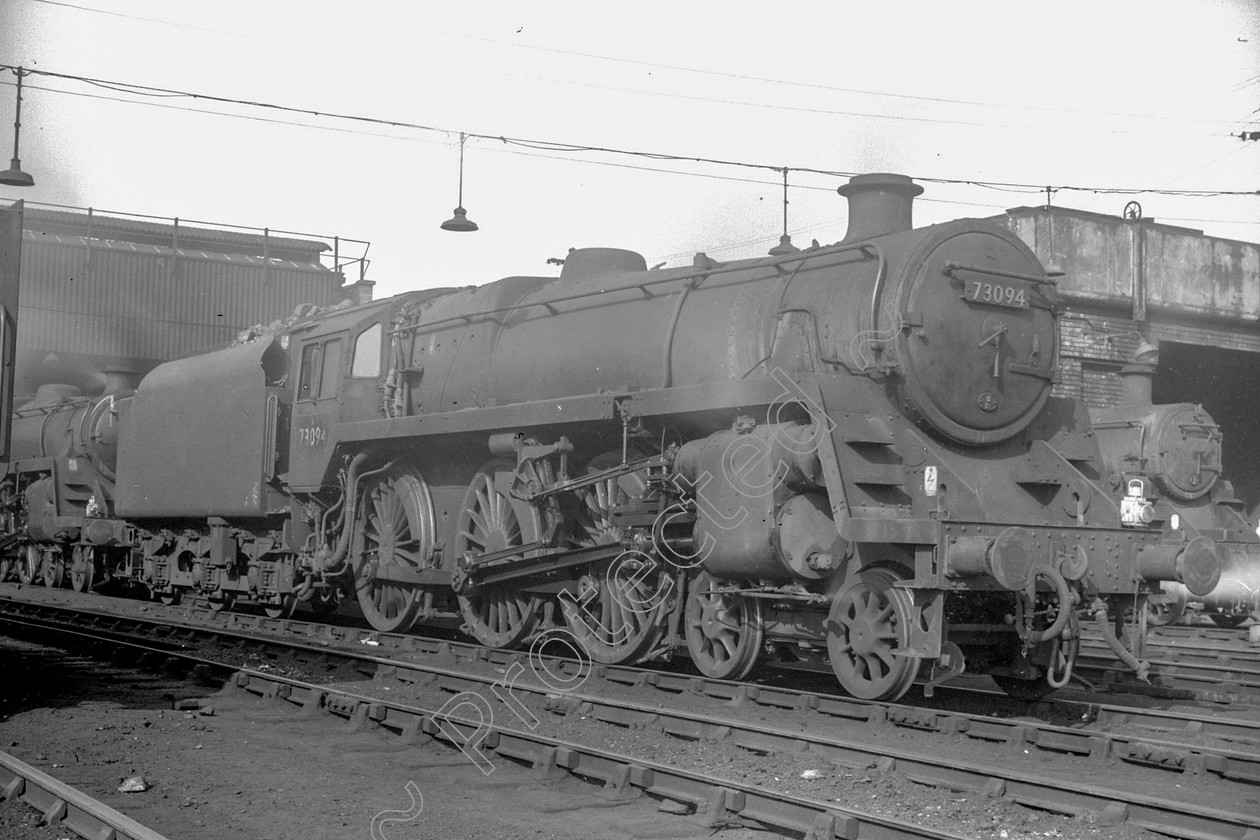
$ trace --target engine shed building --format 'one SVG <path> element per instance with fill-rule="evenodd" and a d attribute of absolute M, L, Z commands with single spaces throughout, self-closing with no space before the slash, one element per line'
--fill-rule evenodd
<path fill-rule="evenodd" d="M 106 369 L 132 370 L 142 375 L 162 362 L 232 340 L 242 330 L 289 316 L 299 304 L 334 305 L 345 299 L 370 300 L 372 283 L 362 278 L 363 258 L 346 259 L 339 251 L 350 243 L 362 252 L 366 242 L 278 236 L 267 230 L 227 229 L 187 225 L 179 220 L 155 221 L 100 214 L 91 210 L 46 209 L 26 203 L 23 219 L 15 394 L 31 394 L 43 383 L 75 384 L 88 394 L 101 391 Z M 357 271 L 358 279 L 347 285 L 344 269 Z"/>
<path fill-rule="evenodd" d="M 1139 342 L 1145 339 L 1159 350 L 1159 364 L 1152 393 L 1154 403 L 1185 402 L 1201 404 L 1222 428 L 1224 476 L 1232 481 L 1254 524 L 1260 511 L 1260 244 L 1207 236 L 1200 230 L 1164 224 L 1142 216 L 1133 204 L 1129 218 L 1056 207 L 1018 207 L 995 219 L 1017 233 L 1046 265 L 1056 264 L 1065 272 L 1058 285 L 1069 307 L 1062 322 L 1061 380 L 1056 393 L 1082 397 L 1090 406 L 1107 407 L 1120 402 L 1120 367 L 1130 359 Z"/>

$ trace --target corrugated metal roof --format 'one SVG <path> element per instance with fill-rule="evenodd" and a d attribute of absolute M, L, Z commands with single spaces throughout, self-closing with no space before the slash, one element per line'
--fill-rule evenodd
<path fill-rule="evenodd" d="M 60 210 L 52 210 L 27 206 L 24 215 L 24 227 L 27 231 L 125 241 L 140 244 L 170 246 L 178 241 L 178 248 L 241 254 L 259 257 L 266 255 L 276 258 L 308 263 L 317 261 L 319 254 L 332 249 L 327 242 L 190 226 L 144 221 L 104 215 Z"/>
<path fill-rule="evenodd" d="M 170 241 L 164 244 L 153 244 L 85 236 L 26 229 L 22 233 L 24 242 L 43 245 L 57 245 L 77 248 L 86 253 L 89 246 L 93 252 L 122 252 L 160 257 L 173 255 L 183 259 L 195 259 L 259 267 L 266 265 L 309 271 L 314 270 L 331 271 L 318 263 L 307 260 L 287 259 L 273 251 L 267 259 L 260 255 L 226 252 L 217 249 L 201 250 L 185 247 L 173 249 Z"/>

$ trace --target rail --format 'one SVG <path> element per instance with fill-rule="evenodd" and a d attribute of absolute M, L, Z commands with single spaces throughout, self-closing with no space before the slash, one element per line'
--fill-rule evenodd
<path fill-rule="evenodd" d="M 119 812 L 6 753 L 0 752 L 0 798 L 7 800 L 19 799 L 41 812 L 44 824 L 59 825 L 91 840 L 110 838 L 114 840 L 167 840 L 164 836 Z"/>
<path fill-rule="evenodd" d="M 944 763 L 882 744 L 873 745 L 818 726 L 782 728 L 722 717 L 717 708 L 688 712 L 654 701 L 636 702 L 617 690 L 566 695 L 573 711 L 621 726 L 649 726 L 688 740 L 734 739 L 735 743 L 765 752 L 814 752 L 840 763 L 864 766 L 875 760 L 929 783 L 978 791 L 1001 790 L 1000 795 L 1064 814 L 1090 809 L 1136 825 L 1185 836 L 1238 836 L 1231 832 L 1260 830 L 1260 822 L 1250 816 L 1100 787 L 1080 786 L 1068 791 L 1058 779 L 1008 768 L 1009 757 L 1001 757 L 1001 766 L 945 759 Z M 1135 738 L 1090 728 L 1082 730 L 1038 723 L 870 703 L 677 675 L 641 672 L 634 679 L 617 678 L 613 672 L 628 669 L 599 669 L 609 682 L 709 698 L 725 707 L 749 703 L 862 722 L 869 725 L 891 725 L 1017 746 L 1095 761 L 1110 757 L 1132 765 L 1191 774 L 1208 773 L 1248 785 L 1260 780 L 1256 755 L 1141 737 Z M 422 664 L 332 648 L 325 642 L 246 639 L 231 631 L 209 631 L 230 638 L 226 648 L 239 654 L 268 649 L 268 660 L 304 671 L 313 661 L 321 675 L 336 682 L 340 671 L 378 683 L 398 678 L 400 686 L 423 685 L 446 694 L 475 693 L 501 678 L 504 669 L 481 674 L 441 667 L 426 657 Z M 438 735 L 429 724 L 414 722 L 413 711 L 374 692 L 370 697 L 330 685 L 312 686 L 268 675 L 260 677 L 270 685 L 290 684 L 291 702 L 366 718 L 394 731 L 419 729 L 429 735 Z M 523 655 L 483 649 L 468 652 L 469 664 L 504 665 L 516 669 Z M 176 629 L 166 640 L 188 643 L 189 651 L 162 650 L 158 658 L 186 657 L 202 645 Z M 526 679 L 510 687 L 523 699 L 529 694 L 551 695 L 551 688 Z M 525 757 L 502 749 L 499 739 L 512 739 L 521 733 L 496 727 L 494 744 L 488 738 L 480 743 L 503 754 Z M 107 623 L 90 624 L 92 640 L 114 635 Z M 454 653 L 459 643 L 440 642 L 438 652 Z M 153 618 L 124 620 L 159 627 Z M 1094 720 L 1101 720 L 1102 707 L 1091 704 Z M 78 633 L 40 624 L 46 631 Z M 1209 732 L 1201 723 L 1194 731 L 1201 737 Z M 251 673 L 243 682 L 253 684 L 260 676 Z M 215 668 L 241 667 L 220 661 Z M 575 744 L 563 744 L 562 749 L 581 749 Z M 324 698 L 343 697 L 335 704 Z M 392 710 L 403 712 L 400 722 Z"/>

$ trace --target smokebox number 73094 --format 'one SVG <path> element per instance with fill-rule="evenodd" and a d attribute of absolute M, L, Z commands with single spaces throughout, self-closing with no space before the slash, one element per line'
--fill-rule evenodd
<path fill-rule="evenodd" d="M 1029 307 L 1027 293 L 1025 288 L 1005 284 L 974 281 L 966 281 L 964 296 L 966 300 L 981 303 L 998 305 L 1007 307 L 1024 309 Z"/>

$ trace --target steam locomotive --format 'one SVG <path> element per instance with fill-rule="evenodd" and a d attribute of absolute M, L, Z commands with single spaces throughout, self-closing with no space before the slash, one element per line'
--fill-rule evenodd
<path fill-rule="evenodd" d="M 1222 436 L 1219 427 L 1201 406 L 1186 403 L 1152 405 L 1152 381 L 1158 362 L 1158 353 L 1150 344 L 1142 343 L 1131 363 L 1121 369 L 1122 392 L 1118 405 L 1090 411 L 1113 492 L 1118 492 L 1133 482 L 1141 482 L 1141 494 L 1158 498 L 1162 517 L 1179 525 L 1183 522 L 1215 540 L 1222 562 L 1222 576 L 1211 592 L 1192 595 L 1184 585 L 1171 580 L 1160 583 L 1162 591 L 1147 598 L 1147 620 L 1158 625 L 1176 623 L 1193 599 L 1214 623 L 1227 628 L 1237 627 L 1254 615 L 1260 621 L 1260 542 L 1251 539 L 1252 527 L 1229 482 L 1222 478 Z"/>
<path fill-rule="evenodd" d="M 561 627 L 597 662 L 632 664 L 685 651 L 705 675 L 737 680 L 768 659 L 832 668 L 843 689 L 861 698 L 898 698 L 919 678 L 933 686 L 967 669 L 989 673 L 1014 696 L 1038 696 L 1070 680 L 1083 620 L 1097 623 L 1136 670 L 1143 666 L 1114 631 L 1164 579 L 1207 593 L 1219 579 L 1225 542 L 1244 537 L 1172 507 L 1165 487 L 1136 476 L 1117 485 L 1102 436 L 1081 402 L 1050 395 L 1058 374 L 1060 295 L 1034 254 L 1008 230 L 972 219 L 914 229 L 911 202 L 923 189 L 904 176 L 871 173 L 839 187 L 851 206 L 849 231 L 839 243 L 724 264 L 698 253 L 689 267 L 650 270 L 636 252 L 602 248 L 570 251 L 558 278 L 514 276 L 478 287 L 432 289 L 335 311 L 304 313 L 225 348 L 160 365 L 137 384 L 89 398 L 51 388 L 17 411 L 2 487 L 3 550 L 24 578 L 88 589 L 108 576 L 141 584 L 167 604 L 195 592 L 221 611 L 246 596 L 280 617 L 304 603 L 323 611 L 350 597 L 382 632 L 453 618 L 484 645 L 513 648 Z"/>

